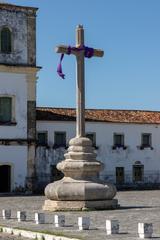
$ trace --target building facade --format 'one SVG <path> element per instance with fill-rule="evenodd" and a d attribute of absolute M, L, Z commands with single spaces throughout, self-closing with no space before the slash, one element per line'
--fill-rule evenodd
<path fill-rule="evenodd" d="M 119 187 L 129 187 L 130 188 L 145 187 L 149 188 L 158 187 L 160 182 L 160 149 L 159 145 L 160 141 L 160 112 L 124 110 L 95 110 L 86 110 L 86 136 L 92 140 L 95 151 L 97 154 L 97 159 L 103 163 L 104 167 L 100 177 L 106 181 L 114 183 Z M 56 164 L 63 159 L 63 155 L 68 146 L 69 140 L 75 136 L 75 109 L 51 108 L 37 108 L 37 138 L 38 136 L 36 161 L 37 165 L 36 167 L 38 174 L 38 181 L 41 186 L 62 176 L 58 171 L 56 173 Z"/>
<path fill-rule="evenodd" d="M 35 8 L 17 6 L 5 3 L 1 3 L 0 6 L 0 154 L 0 182 L 4 184 L 0 184 L 0 192 L 17 190 L 25 187 L 32 188 L 35 180 L 35 151 L 36 129 L 36 86 L 37 72 L 39 69 L 36 65 L 36 13 L 37 9 Z"/>

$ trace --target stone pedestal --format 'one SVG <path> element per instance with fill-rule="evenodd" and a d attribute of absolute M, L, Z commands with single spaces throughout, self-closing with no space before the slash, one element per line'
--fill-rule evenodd
<path fill-rule="evenodd" d="M 53 211 L 64 210 L 72 210 L 103 209 L 115 209 L 118 205 L 118 201 L 115 199 L 113 199 L 116 194 L 116 190 L 115 186 L 109 183 L 103 183 L 98 177 L 99 172 L 102 170 L 102 163 L 96 160 L 96 155 L 92 146 L 92 142 L 88 138 L 82 137 L 77 137 L 70 140 L 69 145 L 68 151 L 65 155 L 65 160 L 57 164 L 57 168 L 64 173 L 64 178 L 58 181 L 49 184 L 45 189 L 45 194 L 48 199 L 44 202 L 43 210 Z"/>

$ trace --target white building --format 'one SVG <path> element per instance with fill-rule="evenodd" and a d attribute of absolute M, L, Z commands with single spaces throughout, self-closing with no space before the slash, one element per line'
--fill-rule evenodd
<path fill-rule="evenodd" d="M 56 168 L 56 164 L 63 159 L 63 155 L 68 145 L 69 139 L 75 136 L 75 110 L 71 109 L 41 108 L 37 108 L 37 122 L 36 119 L 36 85 L 37 73 L 39 69 L 36 65 L 36 14 L 37 8 L 23 7 L 4 3 L 0 3 L 0 192 L 18 191 L 27 189 L 32 190 L 42 189 L 48 183 L 63 176 Z M 114 182 L 119 186 L 135 186 L 140 185 L 157 186 L 160 182 L 160 112 L 131 111 L 109 110 L 86 110 L 86 128 L 87 136 L 92 138 L 94 147 L 97 154 L 97 158 L 104 163 L 104 169 L 101 173 L 101 177 L 105 180 Z M 37 135 L 36 132 L 36 123 L 37 125 Z"/>
<path fill-rule="evenodd" d="M 154 187 L 159 185 L 160 181 L 160 112 L 124 110 L 95 110 L 86 110 L 86 135 L 92 139 L 97 155 L 97 159 L 103 162 L 104 166 L 104 169 L 101 173 L 101 178 L 108 181 L 114 182 L 117 186 L 134 187 L 141 186 Z M 58 161 L 63 160 L 63 154 L 68 144 L 69 140 L 75 136 L 75 109 L 51 108 L 37 108 L 37 132 L 39 139 L 39 147 L 37 147 L 37 164 L 36 168 L 38 173 L 38 178 L 39 182 L 47 181 L 57 179 L 55 167 Z M 52 170 L 54 172 L 54 176 L 50 174 Z"/>
<path fill-rule="evenodd" d="M 0 3 L 0 154 L 0 192 L 10 191 L 25 187 L 31 188 L 35 180 L 35 148 L 36 126 L 36 78 L 37 80 L 36 74 L 39 69 L 36 65 L 36 38 L 35 34 L 36 20 L 36 8 L 22 7 L 4 3 Z"/>

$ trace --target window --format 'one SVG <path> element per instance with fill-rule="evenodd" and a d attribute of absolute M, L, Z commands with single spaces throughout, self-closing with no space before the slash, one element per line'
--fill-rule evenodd
<path fill-rule="evenodd" d="M 142 165 L 134 165 L 133 168 L 133 181 L 135 182 L 139 182 L 143 181 L 144 171 L 144 166 Z"/>
<path fill-rule="evenodd" d="M 13 121 L 12 120 L 12 98 L 10 97 L 0 97 L 0 122 L 4 123 L 9 122 Z"/>
<path fill-rule="evenodd" d="M 47 136 L 47 132 L 38 132 L 37 137 L 37 144 L 41 146 L 43 146 L 47 145 L 47 139 L 48 141 Z"/>
<path fill-rule="evenodd" d="M 151 147 L 151 134 L 149 133 L 144 133 L 143 132 L 141 141 L 141 145 L 143 148 L 147 147 Z"/>
<path fill-rule="evenodd" d="M 92 146 L 94 146 L 95 148 L 96 144 L 96 133 L 86 133 L 86 137 L 90 139 L 92 142 Z"/>
<path fill-rule="evenodd" d="M 4 53 L 10 53 L 11 51 L 11 31 L 6 27 L 4 27 L 1 31 L 1 52 Z"/>
<path fill-rule="evenodd" d="M 114 134 L 114 146 L 117 147 L 123 147 L 124 145 L 124 135 L 122 134 Z"/>
<path fill-rule="evenodd" d="M 61 146 L 65 147 L 66 145 L 66 132 L 55 132 L 54 137 L 54 145 L 60 147 Z"/>

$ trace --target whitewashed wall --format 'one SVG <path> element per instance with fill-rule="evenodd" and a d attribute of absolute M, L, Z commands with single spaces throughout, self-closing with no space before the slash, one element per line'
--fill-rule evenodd
<path fill-rule="evenodd" d="M 115 167 L 125 167 L 125 183 L 132 183 L 132 169 L 134 164 L 138 161 L 144 166 L 144 182 L 160 182 L 160 125 L 148 124 L 134 124 L 112 123 L 104 123 L 86 122 L 86 132 L 96 132 L 96 145 L 98 146 L 97 153 L 97 159 L 103 162 L 105 167 L 101 174 L 101 178 L 114 182 L 116 181 L 115 172 Z M 46 151 L 44 147 L 37 148 L 37 156 L 39 164 L 38 171 L 42 170 L 41 165 L 45 165 L 48 170 L 50 164 L 56 164 L 58 160 L 62 160 L 63 158 L 62 152 L 58 157 L 58 153 L 55 152 L 61 150 L 53 150 L 52 147 L 54 143 L 54 131 L 66 131 L 67 143 L 69 139 L 75 136 L 75 122 L 37 121 L 37 131 L 48 131 L 48 144 L 51 148 L 47 149 Z M 113 133 L 123 133 L 125 136 L 125 145 L 127 146 L 127 150 L 120 149 L 112 150 L 113 142 Z M 141 133 L 152 133 L 152 141 L 153 151 L 149 148 L 143 149 L 145 150 L 140 150 L 139 147 L 141 144 Z"/>
<path fill-rule="evenodd" d="M 0 72 L 0 95 L 13 96 L 15 97 L 15 119 L 17 124 L 16 125 L 8 126 L 0 125 L 0 138 L 3 139 L 9 138 L 13 139 L 18 138 L 27 138 L 27 86 L 26 75 L 24 74 L 6 73 Z"/>
<path fill-rule="evenodd" d="M 6 73 L 0 72 L 0 96 L 13 96 L 15 100 L 15 119 L 16 125 L 8 125 L 0 124 L 0 139 L 27 139 L 27 84 L 26 75 L 24 74 Z M 0 165 L 11 165 L 11 190 L 15 190 L 16 188 L 20 188 L 25 186 L 26 179 L 27 173 L 27 164 L 28 150 L 27 146 L 19 146 L 17 142 L 13 145 L 0 145 Z"/>
<path fill-rule="evenodd" d="M 11 167 L 11 190 L 16 190 L 16 188 L 19 189 L 25 187 L 25 180 L 27 173 L 27 150 L 28 152 L 27 146 L 0 146 L 0 165 L 10 165 Z"/>

